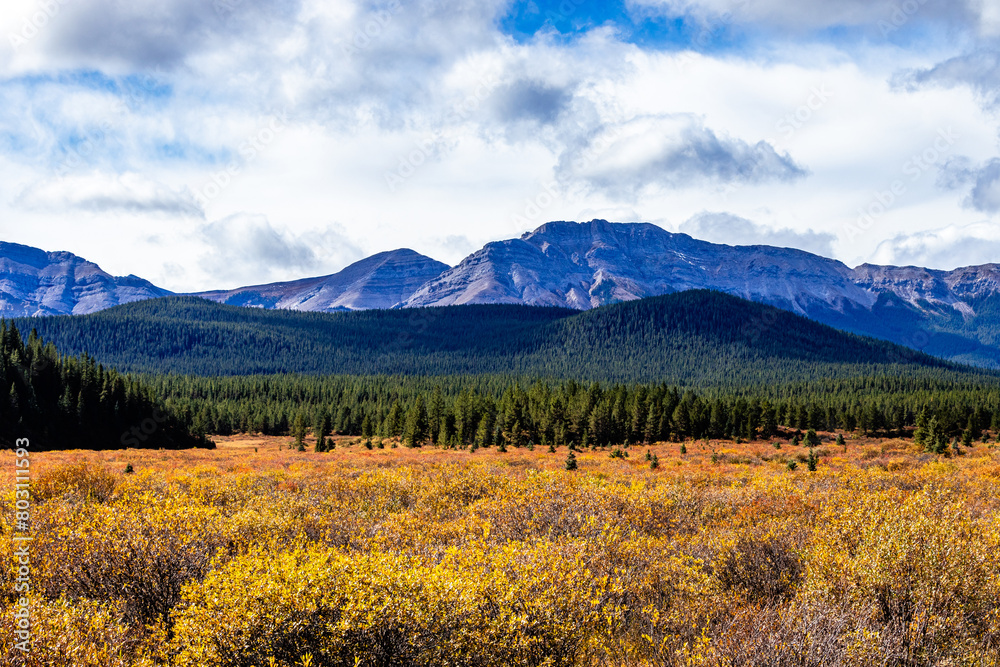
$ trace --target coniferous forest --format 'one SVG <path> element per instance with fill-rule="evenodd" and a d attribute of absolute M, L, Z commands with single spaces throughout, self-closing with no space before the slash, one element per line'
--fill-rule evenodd
<path fill-rule="evenodd" d="M 164 404 L 152 387 L 135 378 L 104 367 L 87 355 L 76 357 L 61 354 L 52 343 L 44 343 L 33 329 L 25 341 L 16 326 L 0 321 L 0 384 L 5 395 L 0 402 L 0 441 L 9 446 L 20 438 L 29 438 L 36 449 L 58 449 L 135 447 L 140 448 L 184 448 L 210 446 L 204 431 L 194 427 L 189 415 L 176 412 Z"/>
<path fill-rule="evenodd" d="M 145 447 L 202 444 L 205 434 L 259 433 L 273 435 L 309 432 L 374 437 L 400 437 L 412 445 L 432 444 L 448 447 L 606 445 L 706 438 L 750 439 L 812 429 L 921 437 L 930 426 L 933 440 L 978 437 L 984 430 L 1000 431 L 1000 374 L 950 364 L 895 345 L 840 332 L 781 310 L 712 292 L 695 291 L 610 306 L 586 312 L 516 306 L 482 306 L 324 314 L 237 308 L 190 298 L 159 299 L 127 305 L 88 316 L 30 319 L 47 344 L 35 332 L 25 346 L 12 326 L 4 343 L 10 396 L 4 409 L 25 405 L 16 415 L 54 447 L 70 446 L 72 432 L 92 423 L 81 443 L 89 447 L 135 445 L 124 433 L 147 419 L 156 404 L 170 410 L 170 423 L 140 441 Z M 95 359 L 132 374 L 123 376 L 96 363 Z M 56 348 L 83 356 L 61 357 Z"/>

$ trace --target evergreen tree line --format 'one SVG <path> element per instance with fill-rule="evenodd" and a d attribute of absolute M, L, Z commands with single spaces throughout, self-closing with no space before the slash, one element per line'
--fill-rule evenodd
<path fill-rule="evenodd" d="M 52 343 L 45 344 L 33 329 L 25 342 L 16 326 L 0 319 L 0 442 L 10 447 L 20 438 L 28 438 L 33 449 L 109 448 L 122 447 L 181 448 L 211 445 L 204 431 L 195 432 L 189 415 L 179 414 L 158 400 L 153 389 L 136 378 L 105 368 L 86 355 L 76 357 L 61 354 Z"/>
<path fill-rule="evenodd" d="M 302 436 L 307 430 L 324 437 L 334 434 L 368 437 L 400 437 L 411 445 L 431 443 L 447 446 L 605 445 L 708 438 L 769 438 L 779 435 L 779 430 L 856 431 L 869 435 L 910 437 L 916 428 L 920 439 L 932 421 L 933 438 L 979 437 L 984 430 L 1000 431 L 1000 390 L 995 383 L 981 386 L 973 382 L 932 382 L 924 378 L 861 378 L 803 385 L 776 386 L 751 396 L 749 389 L 739 394 L 655 384 L 607 384 L 570 381 L 528 381 L 506 376 L 419 378 L 399 376 L 287 376 L 223 377 L 161 376 L 148 379 L 153 387 L 192 420 L 198 430 L 224 435 L 239 432 Z"/>
<path fill-rule="evenodd" d="M 482 374 L 626 383 L 666 383 L 679 386 L 724 388 L 732 392 L 794 382 L 887 375 L 936 379 L 991 375 L 887 343 L 843 333 L 785 311 L 713 292 L 693 291 L 607 306 L 584 312 L 510 305 L 482 305 L 337 313 L 309 313 L 234 307 L 191 297 L 164 298 L 129 304 L 86 316 L 40 318 L 29 323 L 66 353 L 86 353 L 119 371 L 211 376 L 266 375 L 278 373 L 433 376 Z"/>

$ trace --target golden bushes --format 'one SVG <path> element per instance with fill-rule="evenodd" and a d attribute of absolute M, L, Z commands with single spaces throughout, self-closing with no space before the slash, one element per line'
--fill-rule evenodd
<path fill-rule="evenodd" d="M 36 486 L 32 556 L 36 642 L 27 660 L 11 651 L 11 569 L 4 569 L 3 664 L 216 667 L 410 665 L 622 665 L 1000 665 L 1000 489 L 993 452 L 941 462 L 914 459 L 894 470 L 822 467 L 818 473 L 789 473 L 782 464 L 667 466 L 655 472 L 582 452 L 582 471 L 542 470 L 526 465 L 504 465 L 480 452 L 472 463 L 444 462 L 431 451 L 404 459 L 333 456 L 260 469 L 204 465 L 125 475 L 79 465 L 50 469 Z M 10 532 L 10 496 L 3 496 L 0 529 Z"/>

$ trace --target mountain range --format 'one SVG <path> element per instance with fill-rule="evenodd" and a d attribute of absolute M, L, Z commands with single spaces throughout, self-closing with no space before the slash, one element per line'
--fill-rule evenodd
<path fill-rule="evenodd" d="M 838 261 L 799 250 L 766 246 L 732 246 L 710 243 L 644 223 L 612 223 L 596 219 L 588 223 L 551 222 L 518 238 L 489 243 L 453 268 L 407 249 L 376 254 L 329 276 L 195 294 L 207 299 L 232 305 L 312 311 L 359 310 L 481 304 L 513 304 L 560 307 L 585 310 L 609 304 L 697 289 L 714 290 L 783 309 L 843 330 L 884 339 L 946 359 L 990 367 L 1000 367 L 1000 265 L 995 264 L 944 271 L 923 268 L 863 265 L 853 269 Z M 6 243 L 0 245 L 0 312 L 8 316 L 88 313 L 131 301 L 164 296 L 170 293 L 134 276 L 113 279 L 95 265 L 68 253 L 50 253 Z"/>
<path fill-rule="evenodd" d="M 86 314 L 130 302 L 170 295 L 171 293 L 133 275 L 125 277 L 112 277 L 95 264 L 68 252 L 48 252 L 32 247 L 0 241 L 0 317 L 40 316 L 64 314 Z"/>

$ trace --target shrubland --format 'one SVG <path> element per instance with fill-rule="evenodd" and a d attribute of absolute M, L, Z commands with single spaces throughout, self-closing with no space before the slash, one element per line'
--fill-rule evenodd
<path fill-rule="evenodd" d="M 32 615 L 36 637 L 27 658 L 12 649 L 13 569 L 4 569 L 3 664 L 124 666 L 599 665 L 999 665 L 1000 647 L 1000 451 L 984 441 L 934 454 L 908 440 L 866 438 L 856 434 L 819 432 L 813 449 L 783 440 L 729 441 L 707 440 L 573 451 L 578 467 L 567 471 L 567 447 L 408 448 L 397 439 L 334 438 L 330 452 L 297 451 L 286 437 L 220 437 L 218 450 L 33 453 Z M 0 524 L 6 537 L 12 533 L 13 491 L 0 502 Z M 816 455 L 816 471 L 808 471 L 807 452 Z M 1 541 L 10 564 L 11 541 Z"/>

